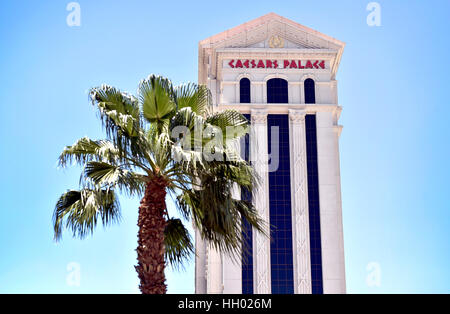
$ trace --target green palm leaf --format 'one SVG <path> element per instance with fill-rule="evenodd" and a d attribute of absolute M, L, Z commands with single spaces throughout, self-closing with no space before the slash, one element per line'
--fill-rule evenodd
<path fill-rule="evenodd" d="M 85 167 L 82 179 L 87 178 L 91 179 L 93 183 L 97 186 L 118 187 L 123 192 L 131 196 L 135 195 L 142 196 L 145 189 L 146 177 L 142 175 L 133 172 L 121 165 L 116 165 L 103 162 L 96 162 L 92 161 L 87 163 Z"/>
<path fill-rule="evenodd" d="M 206 86 L 202 85 L 198 85 L 193 83 L 189 83 L 175 87 L 175 101 L 177 105 L 178 109 L 189 108 L 197 114 L 201 115 L 205 115 L 210 109 L 212 105 L 212 99 L 211 94 L 209 90 Z"/>
<path fill-rule="evenodd" d="M 190 235 L 188 231 L 184 226 L 180 219 L 168 219 L 165 231 L 165 244 L 166 248 L 165 255 L 166 259 L 172 266 L 176 268 L 183 264 L 184 261 L 188 259 L 194 251 L 194 246 Z"/>
<path fill-rule="evenodd" d="M 158 76 L 153 75 L 145 80 L 141 81 L 139 88 L 139 98 L 142 105 L 142 110 L 144 118 L 151 124 L 155 123 L 158 127 L 167 126 L 175 108 L 175 104 L 172 98 L 172 84 L 168 79 Z"/>
<path fill-rule="evenodd" d="M 87 137 L 83 137 L 72 145 L 65 147 L 59 158 L 59 166 L 64 167 L 68 164 L 75 162 L 82 165 L 89 161 L 95 160 L 102 161 L 102 160 L 112 162 L 117 159 L 119 152 L 117 148 L 110 141 L 104 140 L 96 141 L 92 140 Z"/>
<path fill-rule="evenodd" d="M 239 112 L 235 110 L 229 109 L 211 115 L 207 117 L 206 122 L 212 125 L 218 126 L 221 129 L 224 136 L 224 139 L 228 140 L 242 137 L 243 136 L 248 133 L 249 128 L 248 125 L 248 120 Z"/>
<path fill-rule="evenodd" d="M 54 226 L 55 240 L 60 240 L 63 226 L 72 230 L 73 236 L 83 238 L 90 233 L 92 233 L 99 219 L 105 227 L 106 226 L 116 221 L 120 220 L 120 206 L 114 191 L 106 189 L 85 189 L 80 191 L 72 190 L 65 193 L 60 197 L 55 207 L 53 219 Z"/>

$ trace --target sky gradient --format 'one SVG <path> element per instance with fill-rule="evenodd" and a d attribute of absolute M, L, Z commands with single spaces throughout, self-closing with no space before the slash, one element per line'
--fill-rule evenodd
<path fill-rule="evenodd" d="M 69 232 L 64 233 L 62 242 L 53 242 L 52 215 L 56 200 L 65 189 L 77 188 L 80 169 L 76 167 L 63 171 L 57 169 L 57 158 L 62 149 L 85 135 L 95 139 L 105 137 L 87 94 L 89 88 L 106 83 L 135 94 L 139 80 L 152 73 L 165 75 L 176 83 L 197 81 L 197 57 L 198 41 L 272 11 L 347 43 L 337 77 L 339 101 L 343 108 L 340 122 L 344 127 L 340 141 L 344 234 L 347 288 L 349 293 L 450 293 L 450 196 L 448 182 L 450 176 L 449 117 L 448 61 L 449 1 L 378 1 L 381 7 L 381 27 L 369 27 L 366 22 L 368 1 L 345 0 L 341 1 L 148 1 L 78 1 L 81 9 L 81 27 L 69 27 L 66 22 L 68 1 L 10 1 L 2 1 L 0 14 L 0 129 L 2 140 L 0 159 L 2 170 L 0 213 L 0 293 L 138 293 L 138 280 L 133 266 L 136 262 L 137 220 L 138 199 L 121 198 L 123 222 L 108 228 L 98 227 L 93 236 L 84 240 L 72 239 Z M 183 272 L 167 271 L 169 293 L 194 293 L 194 266 L 193 260 Z M 378 265 L 380 272 L 379 286 L 368 284 L 368 265 Z M 80 285 L 72 285 L 73 265 L 79 266 Z"/>

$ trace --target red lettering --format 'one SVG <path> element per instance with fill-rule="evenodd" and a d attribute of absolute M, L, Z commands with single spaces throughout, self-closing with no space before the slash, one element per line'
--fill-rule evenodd
<path fill-rule="evenodd" d="M 233 59 L 228 62 L 228 65 L 232 68 L 273 68 L 279 68 L 278 60 L 249 60 Z M 306 60 L 306 64 L 302 64 L 302 60 L 283 60 L 283 68 L 285 69 L 289 68 L 302 69 L 325 69 L 326 67 L 325 60 L 317 60 L 313 61 L 309 60 Z"/>

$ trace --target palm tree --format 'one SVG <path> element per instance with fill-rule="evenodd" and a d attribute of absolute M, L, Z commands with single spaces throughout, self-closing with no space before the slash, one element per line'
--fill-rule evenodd
<path fill-rule="evenodd" d="M 140 82 L 137 97 L 130 95 L 110 86 L 104 85 L 90 90 L 91 103 L 97 108 L 107 139 L 93 140 L 85 137 L 64 149 L 59 158 L 61 168 L 73 163 L 83 166 L 79 190 L 70 190 L 63 194 L 56 203 L 53 218 L 55 241 L 61 240 L 63 228 L 71 229 L 74 237 L 82 238 L 92 233 L 98 222 L 107 225 L 120 220 L 120 209 L 117 192 L 141 198 L 138 222 L 137 272 L 140 280 L 140 291 L 145 294 L 162 294 L 166 292 L 165 276 L 164 272 L 166 263 L 176 267 L 183 264 L 192 254 L 194 250 L 191 238 L 181 219 L 170 217 L 166 209 L 166 193 L 171 194 L 182 217 L 193 222 L 203 238 L 219 250 L 234 255 L 241 244 L 240 223 L 243 217 L 259 230 L 263 230 L 263 223 L 249 201 L 233 199 L 231 190 L 235 187 L 252 191 L 257 179 L 251 166 L 236 153 L 236 141 L 248 132 L 248 121 L 238 111 L 230 110 L 213 113 L 210 92 L 206 87 L 190 83 L 174 87 L 169 79 L 153 75 Z"/>

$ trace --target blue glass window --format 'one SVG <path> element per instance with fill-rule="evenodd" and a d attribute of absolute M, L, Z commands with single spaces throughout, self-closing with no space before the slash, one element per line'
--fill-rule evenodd
<path fill-rule="evenodd" d="M 253 294 L 253 262 L 252 231 L 252 227 L 248 221 L 244 218 L 242 218 L 242 235 L 243 239 L 242 256 L 242 294 Z M 242 141 L 241 150 L 243 156 L 248 162 L 249 158 L 249 135 L 247 134 Z M 252 201 L 252 197 L 251 193 L 247 190 L 241 190 L 241 199 L 251 202 Z M 250 115 L 244 115 L 250 122 Z"/>
<path fill-rule="evenodd" d="M 278 78 L 274 78 L 267 81 L 267 103 L 288 103 L 288 84 L 286 80 Z"/>
<path fill-rule="evenodd" d="M 250 90 L 251 90 L 250 80 L 247 78 L 242 78 L 240 81 L 240 103 L 250 103 L 251 101 L 251 94 Z"/>
<path fill-rule="evenodd" d="M 269 155 L 270 153 L 272 137 L 271 127 L 279 127 L 279 139 L 275 138 L 272 140 L 279 141 L 279 166 L 277 170 L 273 172 L 269 172 L 269 194 L 270 214 L 271 236 L 270 252 L 271 262 L 271 285 L 273 294 L 294 294 L 293 272 L 292 224 L 290 172 L 289 133 L 289 120 L 288 115 L 268 115 L 268 129 Z"/>
<path fill-rule="evenodd" d="M 305 100 L 305 103 L 308 104 L 313 104 L 316 102 L 315 97 L 315 83 L 313 79 L 309 78 L 304 81 Z"/>
<path fill-rule="evenodd" d="M 309 220 L 310 234 L 311 275 L 312 283 L 312 294 L 323 294 L 322 266 L 321 247 L 320 213 L 318 174 L 317 153 L 316 115 L 306 115 L 305 121 L 306 135 L 307 161 L 308 183 Z"/>

